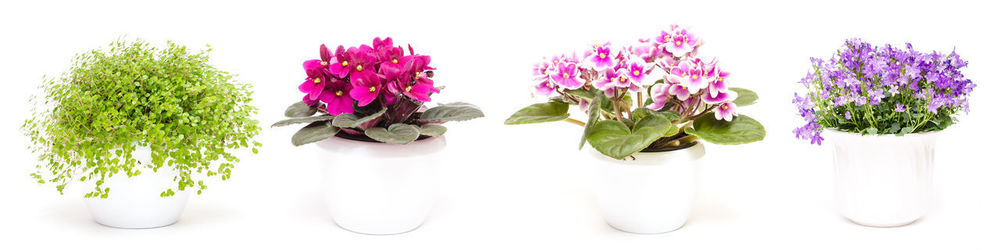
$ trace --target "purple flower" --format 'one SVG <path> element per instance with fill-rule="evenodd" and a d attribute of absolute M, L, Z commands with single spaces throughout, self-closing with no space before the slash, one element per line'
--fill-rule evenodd
<path fill-rule="evenodd" d="M 902 104 L 896 104 L 896 106 L 894 110 L 896 112 L 905 112 L 906 110 L 905 106 Z"/>
<path fill-rule="evenodd" d="M 551 75 L 550 76 L 557 85 L 570 89 L 575 89 L 580 88 L 583 84 L 579 78 L 579 72 L 575 64 L 564 64 L 566 63 L 557 65 L 558 70 Z"/>
<path fill-rule="evenodd" d="M 322 92 L 319 98 L 321 100 L 327 105 L 327 110 L 330 115 L 338 115 L 346 113 L 350 114 L 354 112 L 354 108 L 353 104 L 355 100 L 351 98 L 348 94 L 351 90 L 351 84 L 341 81 L 337 81 L 332 84 Z"/>
<path fill-rule="evenodd" d="M 350 96 L 354 99 L 358 101 L 358 106 L 366 106 L 376 99 L 379 95 L 383 84 L 375 73 L 371 71 L 361 71 L 356 73 L 351 74 L 351 82 L 352 88 L 350 91 Z"/>
<path fill-rule="evenodd" d="M 316 100 L 327 84 L 327 78 L 324 72 L 324 68 L 321 64 L 322 60 L 308 60 L 303 63 L 303 67 L 306 71 L 307 77 L 303 83 L 299 87 L 300 92 L 306 93 L 309 100 Z"/>
<path fill-rule="evenodd" d="M 851 113 L 850 111 L 846 111 L 845 113 L 845 117 L 847 120 L 851 120 L 852 116 L 851 117 Z"/>
<path fill-rule="evenodd" d="M 735 109 L 736 111 L 736 105 L 730 102 L 725 102 L 715 109 L 715 118 L 718 120 L 722 120 L 731 121 L 736 114 Z"/>

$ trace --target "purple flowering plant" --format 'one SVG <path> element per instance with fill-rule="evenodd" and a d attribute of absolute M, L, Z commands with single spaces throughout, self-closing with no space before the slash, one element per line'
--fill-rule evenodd
<path fill-rule="evenodd" d="M 614 47 L 610 43 L 596 44 L 579 56 L 575 53 L 558 55 L 545 59 L 534 66 L 535 94 L 550 98 L 547 102 L 530 105 L 516 112 L 504 122 L 509 125 L 561 121 L 567 121 L 585 127 L 579 148 L 588 143 L 603 155 L 622 160 L 638 152 L 660 152 L 681 149 L 695 145 L 700 139 L 711 143 L 730 145 L 761 141 L 765 135 L 764 127 L 757 121 L 745 115 L 737 114 L 738 107 L 754 104 L 758 96 L 751 90 L 728 87 L 729 72 L 723 71 L 715 59 L 710 60 L 697 56 L 703 41 L 687 29 L 672 25 L 670 29 L 662 31 L 654 38 L 642 39 L 630 46 Z M 589 117 L 585 122 L 570 118 L 569 105 L 577 105 Z"/>
<path fill-rule="evenodd" d="M 900 136 L 907 134 L 943 130 L 955 122 L 958 111 L 968 112 L 968 96 L 976 86 L 971 80 L 966 79 L 960 70 L 968 65 L 957 53 L 944 54 L 936 52 L 926 53 L 915 50 L 909 42 L 902 48 L 889 45 L 882 47 L 874 46 L 859 39 L 848 39 L 840 50 L 828 60 L 811 58 L 812 68 L 800 82 L 807 90 L 802 94 L 796 93 L 793 101 L 806 124 L 793 130 L 798 138 L 820 145 L 824 139 L 821 135 L 823 128 L 853 133 L 877 135 L 893 134 Z"/>
<path fill-rule="evenodd" d="M 483 117 L 482 111 L 476 106 L 468 103 L 458 102 L 427 108 L 424 104 L 431 101 L 431 95 L 440 92 L 441 87 L 437 87 L 432 79 L 435 68 L 430 65 L 431 56 L 415 54 L 412 47 L 408 46 L 408 56 L 401 46 L 394 46 L 391 38 L 375 38 L 372 44 L 346 48 L 339 46 L 333 51 L 324 45 L 320 45 L 320 58 L 308 60 L 302 64 L 307 77 L 297 88 L 305 94 L 301 101 L 297 101 L 286 109 L 285 115 L 288 119 L 277 122 L 273 126 L 284 126 L 294 124 L 308 124 L 292 136 L 292 144 L 297 146 L 320 141 L 335 136 L 364 141 L 372 141 L 396 144 L 406 144 L 422 138 L 442 135 L 447 129 L 440 124 L 449 121 L 462 121 Z"/>

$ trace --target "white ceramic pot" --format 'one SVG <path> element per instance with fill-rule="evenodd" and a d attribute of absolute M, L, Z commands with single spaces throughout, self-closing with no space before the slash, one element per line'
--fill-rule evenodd
<path fill-rule="evenodd" d="M 843 216 L 860 225 L 879 227 L 889 227 L 907 225 L 917 220 L 927 212 L 930 202 L 936 132 L 909 134 L 903 136 L 887 135 L 873 136 L 827 130 L 827 134 L 834 144 L 834 160 L 836 180 L 836 193 L 839 209 Z"/>
<path fill-rule="evenodd" d="M 435 203 L 437 191 L 437 167 L 441 162 L 446 142 L 442 135 L 417 141 L 403 145 L 358 141 L 335 137 L 316 143 L 321 150 L 320 158 L 324 173 L 324 191 L 329 212 L 337 225 L 349 231 L 366 234 L 386 235 L 404 233 L 418 228 L 425 220 Z"/>
<path fill-rule="evenodd" d="M 130 178 L 121 172 L 112 177 L 105 180 L 104 187 L 110 188 L 109 198 L 84 198 L 85 202 L 93 219 L 102 225 L 119 228 L 137 229 L 163 227 L 175 223 L 179 218 L 183 211 L 190 194 L 190 189 L 183 191 L 176 190 L 177 185 L 173 178 L 177 175 L 175 169 L 165 166 L 160 168 L 155 172 L 149 168 L 141 168 L 141 174 Z M 139 147 L 133 153 L 134 158 L 144 165 L 151 162 L 150 149 Z M 170 197 L 160 197 L 161 192 L 173 187 L 175 194 Z M 88 182 L 87 188 L 80 188 L 85 193 L 92 191 L 93 182 Z"/>
<path fill-rule="evenodd" d="M 617 160 L 606 156 L 591 148 L 590 153 L 594 160 L 588 161 L 597 168 L 597 183 L 595 191 L 599 207 L 606 222 L 611 226 L 622 231 L 641 234 L 653 234 L 673 231 L 683 226 L 688 219 L 696 192 L 696 172 L 705 153 L 703 144 L 699 143 L 691 147 L 679 150 L 666 152 L 641 152 L 634 154 L 634 159 L 628 157 L 624 160 Z"/>

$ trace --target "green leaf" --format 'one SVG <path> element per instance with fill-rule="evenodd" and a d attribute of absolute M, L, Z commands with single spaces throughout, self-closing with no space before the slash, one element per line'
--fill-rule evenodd
<path fill-rule="evenodd" d="M 672 135 L 677 133 L 677 127 L 671 124 L 669 120 L 655 116 L 649 116 L 640 120 L 631 131 L 623 123 L 613 120 L 604 120 L 597 123 L 594 127 L 592 132 L 586 139 L 595 149 L 603 154 L 616 159 L 622 159 L 642 150 L 661 137 Z"/>
<path fill-rule="evenodd" d="M 419 120 L 422 121 L 436 122 L 447 121 L 464 121 L 484 117 L 483 112 L 476 106 L 472 104 L 461 102 L 453 102 L 455 103 L 443 104 L 439 104 L 438 106 L 428 109 L 422 113 Z"/>
<path fill-rule="evenodd" d="M 294 146 L 299 146 L 324 140 L 336 135 L 341 129 L 331 126 L 330 122 L 324 121 L 316 121 L 299 130 L 292 136 L 291 141 Z"/>
<path fill-rule="evenodd" d="M 525 124 L 546 122 L 559 121 L 563 120 L 569 117 L 568 110 L 568 104 L 559 102 L 549 102 L 545 103 L 540 103 L 531 105 L 516 112 L 505 121 L 505 125 Z"/>
<path fill-rule="evenodd" d="M 439 136 L 443 134 L 448 130 L 445 126 L 434 124 L 426 124 L 421 126 L 420 127 L 420 133 L 421 135 L 432 136 Z"/>
<path fill-rule="evenodd" d="M 582 88 L 578 88 L 578 89 L 569 90 L 565 91 L 567 94 L 578 97 L 587 99 L 589 100 L 593 99 L 596 95 L 594 92 L 586 90 Z"/>
<path fill-rule="evenodd" d="M 375 140 L 382 142 L 394 144 L 407 144 L 416 140 L 420 134 L 420 128 L 414 125 L 398 123 L 389 126 L 388 128 L 376 127 L 371 128 L 365 131 L 365 135 Z"/>
<path fill-rule="evenodd" d="M 737 98 L 732 102 L 738 106 L 748 106 L 757 102 L 758 96 L 756 93 L 750 90 L 741 88 L 730 88 L 728 89 L 737 92 Z"/>
<path fill-rule="evenodd" d="M 305 104 L 305 103 L 301 101 L 297 101 L 288 107 L 285 112 L 285 116 L 290 118 L 303 117 L 308 117 L 314 115 L 317 111 L 317 107 L 313 106 L 309 106 Z"/>
<path fill-rule="evenodd" d="M 878 133 L 878 129 L 874 127 L 870 127 L 865 130 L 865 134 L 874 135 L 876 135 Z"/>
<path fill-rule="evenodd" d="M 278 127 L 285 126 L 293 124 L 308 123 L 319 121 L 324 121 L 333 120 L 336 116 L 326 115 L 321 115 L 319 116 L 306 117 L 289 119 L 283 120 L 275 123 L 270 127 Z"/>
<path fill-rule="evenodd" d="M 658 116 L 667 120 L 672 121 L 676 120 L 680 118 L 680 114 L 677 112 L 672 110 L 662 111 L 654 111 L 644 107 L 639 107 L 634 110 L 633 113 L 635 119 L 641 119 L 647 116 Z"/>
<path fill-rule="evenodd" d="M 686 131 L 712 143 L 724 145 L 733 145 L 742 144 L 759 141 L 764 138 L 766 133 L 764 128 L 760 123 L 746 115 L 738 115 L 730 122 L 723 120 L 715 120 L 714 113 L 710 112 L 696 119 L 693 124 L 693 128 Z"/>
<path fill-rule="evenodd" d="M 344 128 L 353 128 L 359 126 L 364 123 L 370 121 L 383 115 L 388 109 L 384 107 L 376 113 L 363 117 L 359 118 L 353 114 L 343 114 L 339 115 L 332 121 L 332 125 L 337 127 Z"/>
<path fill-rule="evenodd" d="M 593 132 L 593 128 L 598 121 L 600 117 L 601 112 L 601 108 L 605 100 L 604 95 L 595 95 L 596 97 L 590 104 L 588 111 L 589 117 L 587 122 L 586 122 L 583 135 L 579 144 L 579 149 L 582 149 L 586 142 L 588 136 Z"/>
<path fill-rule="evenodd" d="M 909 127 L 904 127 L 896 134 L 899 136 L 900 136 L 913 132 L 914 128 L 915 127 L 911 127 L 907 126 Z"/>

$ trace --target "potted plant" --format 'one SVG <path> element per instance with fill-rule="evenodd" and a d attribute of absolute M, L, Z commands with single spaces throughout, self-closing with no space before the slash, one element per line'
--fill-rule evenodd
<path fill-rule="evenodd" d="M 613 227 L 623 231 L 637 233 L 663 233 L 680 228 L 687 220 L 695 194 L 695 172 L 705 152 L 703 142 L 727 145 L 743 144 L 762 140 L 765 135 L 764 126 L 748 116 L 736 113 L 737 108 L 754 103 L 757 97 L 753 91 L 728 86 L 728 72 L 722 71 L 716 60 L 709 61 L 696 55 L 703 41 L 687 29 L 675 25 L 651 39 L 640 39 L 638 44 L 617 48 L 607 43 L 594 45 L 579 57 L 575 54 L 553 56 L 535 66 L 535 90 L 538 95 L 550 97 L 547 102 L 531 105 L 516 112 L 506 120 L 505 124 L 524 124 L 557 121 L 567 121 L 584 127 L 579 146 L 581 150 L 586 142 L 592 146 L 589 155 L 594 158 L 585 163 L 599 168 L 597 192 L 598 202 L 606 221 Z M 573 119 L 568 112 L 570 104 L 579 106 L 588 117 L 583 121 Z"/>
<path fill-rule="evenodd" d="M 83 195 L 93 218 L 100 224 L 121 228 L 151 228 L 169 225 L 177 221 L 191 192 L 201 194 L 206 188 L 205 177 L 219 177 L 223 180 L 229 179 L 238 160 L 236 150 L 250 147 L 255 154 L 261 144 L 252 140 L 260 131 L 257 120 L 251 119 L 258 109 L 250 105 L 251 85 L 236 82 L 233 75 L 209 65 L 209 49 L 195 53 L 170 41 L 164 49 L 154 47 L 145 42 L 120 40 L 110 44 L 106 50 L 96 50 L 76 56 L 72 67 L 58 79 L 46 79 L 41 86 L 43 95 L 32 98 L 35 102 L 31 117 L 23 124 L 22 129 L 32 142 L 31 149 L 41 161 L 32 177 L 40 183 L 53 183 L 61 194 L 70 182 L 84 182 Z"/>
<path fill-rule="evenodd" d="M 794 130 L 797 137 L 818 145 L 822 144 L 824 131 L 833 140 L 838 206 L 843 216 L 858 224 L 879 227 L 890 227 L 910 224 L 924 215 L 929 206 L 935 142 L 938 132 L 955 123 L 959 112 L 968 112 L 968 96 L 975 87 L 971 80 L 965 79 L 961 71 L 967 64 L 957 53 L 944 54 L 936 52 L 924 53 L 916 50 L 908 43 L 905 48 L 888 45 L 878 47 L 857 39 L 850 39 L 828 60 L 812 58 L 812 70 L 800 81 L 807 90 L 803 95 L 795 94 L 794 102 L 806 124 Z"/>
<path fill-rule="evenodd" d="M 341 45 L 333 52 L 324 45 L 320 45 L 320 59 L 307 60 L 302 64 L 307 76 L 298 89 L 306 95 L 288 107 L 285 113 L 288 118 L 273 125 L 307 124 L 291 137 L 292 144 L 298 146 L 316 142 L 323 153 L 319 156 L 324 168 L 326 199 L 329 211 L 338 226 L 350 231 L 368 234 L 395 234 L 410 231 L 421 225 L 433 206 L 436 193 L 435 166 L 445 163 L 445 127 L 441 124 L 450 121 L 462 121 L 483 117 L 482 111 L 474 105 L 460 102 L 437 105 L 428 109 L 424 104 L 431 101 L 430 95 L 441 92 L 432 79 L 435 68 L 430 66 L 430 56 L 415 54 L 413 48 L 408 46 L 409 55 L 405 55 L 402 46 L 393 46 L 392 38 L 375 38 L 372 45 L 362 45 L 346 49 Z"/>

